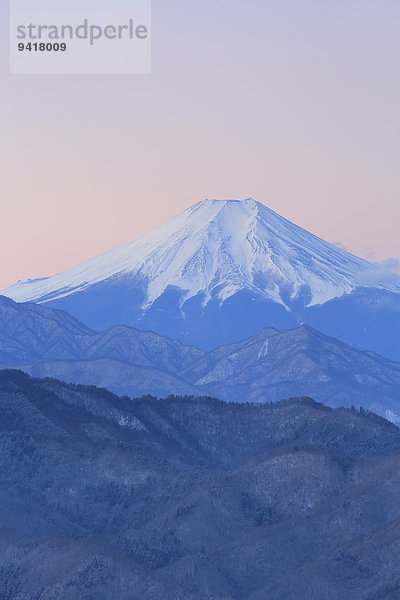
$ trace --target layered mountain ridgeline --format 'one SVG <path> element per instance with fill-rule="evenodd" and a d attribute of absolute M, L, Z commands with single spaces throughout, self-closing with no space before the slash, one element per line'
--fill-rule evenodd
<path fill-rule="evenodd" d="M 29 303 L 16 303 L 0 295 L 0 367 L 18 366 L 29 372 L 34 372 L 38 375 L 52 375 L 72 382 L 94 384 L 109 388 L 115 392 L 135 396 L 149 393 L 159 396 L 174 394 L 198 394 L 197 390 L 176 375 L 184 367 L 188 367 L 198 358 L 203 357 L 203 352 L 195 348 L 184 346 L 178 341 L 163 337 L 151 332 L 144 332 L 123 326 L 117 326 L 105 332 L 97 333 L 64 312 Z"/>
<path fill-rule="evenodd" d="M 123 323 L 143 330 L 150 329 L 188 344 L 208 350 L 246 338 L 265 326 L 281 329 L 291 329 L 305 323 L 356 347 L 377 352 L 386 357 L 400 361 L 400 338 L 392 333 L 400 330 L 400 277 L 326 242 L 285 219 L 262 204 L 250 199 L 242 201 L 204 201 L 193 206 L 149 234 L 57 275 L 42 279 L 21 281 L 3 292 L 16 301 L 33 301 L 66 310 L 90 326 L 100 330 Z"/>
<path fill-rule="evenodd" d="M 307 326 L 302 326 L 294 330 L 279 332 L 268 329 L 262 330 L 247 340 L 234 345 L 221 347 L 197 360 L 189 368 L 182 371 L 181 377 L 205 393 L 216 396 L 224 400 L 264 402 L 305 394 L 333 407 L 361 405 L 395 422 L 400 421 L 400 364 L 385 359 L 376 354 L 359 351 L 319 332 Z"/>
<path fill-rule="evenodd" d="M 16 371 L 1 371 L 0 376 L 0 528 L 0 593 L 3 600 L 59 599 L 184 600 L 321 600 L 371 600 L 397 598 L 400 593 L 400 506 L 400 432 L 396 426 L 372 414 L 346 409 L 330 409 L 305 398 L 263 406 L 226 403 L 217 400 L 173 397 L 162 401 L 150 397 L 138 400 L 117 397 L 102 389 L 65 385 L 54 380 L 37 380 Z"/>
<path fill-rule="evenodd" d="M 246 340 L 218 348 L 208 353 L 150 332 L 144 332 L 123 326 L 113 328 L 105 332 L 94 332 L 65 313 L 34 304 L 19 304 L 0 296 L 0 367 L 17 366 L 37 377 L 51 376 L 68 382 L 98 385 L 120 395 L 139 396 L 149 394 L 162 397 L 172 394 L 195 395 L 209 394 L 225 400 L 267 402 L 289 397 L 307 395 L 332 406 L 363 406 L 397 422 L 400 418 L 400 365 L 374 354 L 358 351 L 305 326 L 290 331 L 280 332 L 271 328 L 263 329 Z"/>

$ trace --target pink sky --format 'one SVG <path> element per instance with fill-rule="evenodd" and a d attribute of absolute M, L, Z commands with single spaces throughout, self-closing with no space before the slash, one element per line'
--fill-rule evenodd
<path fill-rule="evenodd" d="M 0 290 L 19 279 L 52 274 L 141 235 L 203 198 L 254 198 L 312 232 L 332 242 L 338 241 L 355 253 L 374 260 L 400 257 L 399 232 L 400 214 L 400 68 L 400 3 L 391 1 L 249 0 L 206 0 L 200 3 L 153 0 L 153 72 L 151 76 L 102 77 L 70 76 L 8 76 L 7 15 L 0 9 L 2 34 L 0 71 L 1 183 Z"/>

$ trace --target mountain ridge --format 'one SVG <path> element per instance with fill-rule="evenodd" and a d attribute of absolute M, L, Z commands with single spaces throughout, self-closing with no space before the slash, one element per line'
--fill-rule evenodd
<path fill-rule="evenodd" d="M 49 301 L 58 299 L 92 285 L 119 276 L 148 276 L 148 296 L 142 308 L 148 307 L 164 293 L 169 285 L 187 291 L 183 303 L 203 291 L 206 304 L 217 289 L 217 297 L 223 301 L 244 288 L 264 294 L 269 299 L 285 305 L 285 301 L 275 288 L 278 279 L 283 287 L 293 284 L 289 294 L 295 299 L 303 285 L 307 285 L 311 291 L 310 305 L 319 304 L 353 290 L 366 282 L 370 273 L 379 270 L 377 266 L 317 237 L 282 217 L 264 205 L 250 198 L 246 200 L 205 200 L 194 205 L 155 230 L 121 246 L 56 275 L 34 280 L 21 281 L 5 290 L 15 300 Z M 374 287 L 400 292 L 400 276 L 398 284 L 377 283 Z M 260 286 L 256 280 L 257 271 L 272 280 L 272 286 L 267 280 Z M 310 268 L 308 274 L 304 268 L 304 261 Z M 319 263 L 312 268 L 312 261 Z"/>
<path fill-rule="evenodd" d="M 296 600 L 320 600 L 363 600 L 396 598 L 400 589 L 399 545 L 400 429 L 374 414 L 346 409 L 331 409 L 306 397 L 264 406 L 228 403 L 209 398 L 192 399 L 173 397 L 166 400 L 121 398 L 95 387 L 73 386 L 53 380 L 37 380 L 17 371 L 1 371 L 0 376 L 0 501 L 0 589 L 4 600 L 19 598 L 63 599 L 176 600 L 209 600 L 216 597 L 226 600 Z"/>
<path fill-rule="evenodd" d="M 400 421 L 400 364 L 373 353 L 355 349 L 306 325 L 287 331 L 264 328 L 244 340 L 206 352 L 151 332 L 145 332 L 125 326 L 117 326 L 104 332 L 93 332 L 65 313 L 40 305 L 15 303 L 0 296 L 0 367 L 17 367 L 35 376 L 45 377 L 50 376 L 69 382 L 98 385 L 118 394 L 133 397 L 149 394 L 164 397 L 173 394 L 197 396 L 207 394 L 231 401 L 269 402 L 292 396 L 307 395 L 332 406 L 362 405 L 396 422 Z"/>
<path fill-rule="evenodd" d="M 389 358 L 400 360 L 400 341 L 386 332 L 400 329 L 400 276 L 389 279 L 385 270 L 315 236 L 252 199 L 241 201 L 208 200 L 194 205 L 167 223 L 138 239 L 58 274 L 38 280 L 19 282 L 2 293 L 19 301 L 32 301 L 65 310 L 93 329 L 104 330 L 116 325 L 124 324 L 143 330 L 151 330 L 189 345 L 208 350 L 248 337 L 266 325 L 280 330 L 291 329 L 304 322 L 355 347 L 375 351 Z M 375 306 L 371 304 L 370 298 L 376 298 Z"/>

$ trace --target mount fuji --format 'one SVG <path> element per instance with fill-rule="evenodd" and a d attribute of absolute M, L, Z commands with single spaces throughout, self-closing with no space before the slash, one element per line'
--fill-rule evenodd
<path fill-rule="evenodd" d="M 1 293 L 18 302 L 34 302 L 65 310 L 94 329 L 103 329 L 122 323 L 142 329 L 152 329 L 159 333 L 208 350 L 221 344 L 228 344 L 251 335 L 265 326 L 287 329 L 306 323 L 357 347 L 374 351 L 400 361 L 400 339 L 394 339 L 393 332 L 400 331 L 400 277 L 388 279 L 384 270 L 321 239 L 283 218 L 262 204 L 249 199 L 242 201 L 205 200 L 189 208 L 164 225 L 138 239 L 51 277 L 21 281 Z"/>

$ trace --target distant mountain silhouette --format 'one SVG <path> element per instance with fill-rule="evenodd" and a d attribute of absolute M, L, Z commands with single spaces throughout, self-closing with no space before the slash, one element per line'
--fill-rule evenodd
<path fill-rule="evenodd" d="M 35 376 L 42 377 L 52 376 L 67 382 L 98 385 L 122 395 L 137 396 L 150 394 L 163 398 L 171 394 L 198 395 L 209 394 L 225 400 L 267 402 L 294 396 L 308 395 L 323 403 L 333 406 L 362 406 L 394 421 L 400 420 L 400 365 L 374 354 L 359 351 L 305 326 L 284 332 L 269 328 L 263 329 L 244 341 L 218 348 L 208 353 L 153 333 L 140 331 L 124 326 L 117 326 L 105 332 L 94 332 L 65 313 L 39 305 L 15 303 L 8 298 L 0 297 L 0 367 L 18 367 Z"/>

